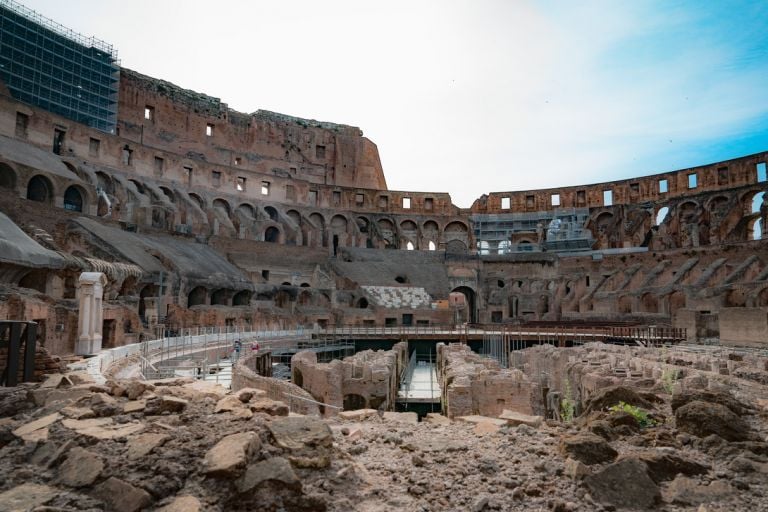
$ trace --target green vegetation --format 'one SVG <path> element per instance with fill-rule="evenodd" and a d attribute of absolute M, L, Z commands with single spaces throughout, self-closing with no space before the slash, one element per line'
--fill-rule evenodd
<path fill-rule="evenodd" d="M 564 396 L 561 401 L 560 408 L 561 406 L 561 417 L 564 423 L 570 423 L 573 421 L 575 412 L 575 401 L 574 403 L 571 387 L 569 381 L 566 380 L 565 385 L 565 389 Z"/>
<path fill-rule="evenodd" d="M 667 367 L 663 372 L 661 380 L 663 388 L 670 396 L 673 392 L 674 386 L 676 382 L 678 377 L 678 373 L 677 369 Z"/>
<path fill-rule="evenodd" d="M 623 412 L 627 413 L 634 417 L 638 422 L 639 426 L 643 428 L 651 427 L 655 425 L 655 421 L 649 417 L 649 413 L 641 408 L 626 403 L 621 401 L 616 405 L 610 407 L 609 410 L 614 413 Z"/>

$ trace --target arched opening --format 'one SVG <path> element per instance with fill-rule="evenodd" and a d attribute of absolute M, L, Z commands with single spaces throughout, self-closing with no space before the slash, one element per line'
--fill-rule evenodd
<path fill-rule="evenodd" d="M 242 290 L 234 295 L 233 300 L 233 306 L 246 306 L 250 304 L 251 297 L 252 293 L 248 290 Z"/>
<path fill-rule="evenodd" d="M 191 307 L 199 305 L 205 305 L 206 301 L 207 289 L 201 286 L 198 286 L 189 292 L 188 297 L 188 303 L 187 307 Z"/>
<path fill-rule="evenodd" d="M 219 289 L 212 292 L 211 297 L 211 305 L 222 305 L 226 306 L 229 302 L 228 297 L 229 299 L 229 290 L 225 289 Z"/>
<path fill-rule="evenodd" d="M 763 307 L 768 306 L 768 288 L 764 289 L 758 293 L 755 306 L 758 307 Z"/>
<path fill-rule="evenodd" d="M 194 193 L 188 193 L 189 197 L 192 201 L 195 204 L 202 210 L 204 209 L 205 205 L 205 204 L 202 198 L 198 195 Z"/>
<path fill-rule="evenodd" d="M 655 225 L 658 226 L 662 224 L 665 220 L 669 212 L 669 207 L 665 206 L 658 210 L 655 220 Z"/>
<path fill-rule="evenodd" d="M 167 187 L 161 186 L 160 188 L 163 193 L 166 197 L 170 203 L 175 203 L 175 196 L 172 190 Z"/>
<path fill-rule="evenodd" d="M 279 239 L 279 231 L 275 226 L 270 226 L 265 230 L 264 239 L 265 242 L 274 243 L 278 243 Z"/>
<path fill-rule="evenodd" d="M 357 303 L 357 307 L 360 309 L 364 309 L 368 308 L 369 304 L 367 298 L 363 297 L 359 299 Z"/>
<path fill-rule="evenodd" d="M 118 294 L 120 296 L 136 296 L 136 287 L 137 281 L 136 277 L 132 276 L 128 276 L 122 282 L 120 290 Z"/>
<path fill-rule="evenodd" d="M 462 294 L 465 296 L 468 309 L 468 317 L 467 321 L 470 323 L 477 323 L 476 298 L 475 292 L 470 288 L 465 286 L 461 286 L 452 290 L 452 292 L 457 292 Z"/>
<path fill-rule="evenodd" d="M 511 296 L 509 299 L 509 313 L 510 317 L 515 318 L 519 316 L 519 300 L 517 296 Z"/>
<path fill-rule="evenodd" d="M 632 312 L 632 297 L 624 295 L 620 297 L 618 301 L 618 313 L 624 314 L 628 314 Z"/>
<path fill-rule="evenodd" d="M 0 163 L 0 188 L 15 189 L 16 185 L 16 174 L 12 168 L 8 165 L 4 163 Z"/>
<path fill-rule="evenodd" d="M 143 322 L 146 318 L 146 304 L 145 299 L 149 297 L 156 297 L 156 292 L 155 285 L 149 284 L 144 286 L 140 292 L 138 310 L 138 314 Z"/>
<path fill-rule="evenodd" d="M 334 231 L 339 232 L 345 232 L 347 229 L 347 225 L 348 223 L 346 218 L 340 215 L 334 215 L 331 220 L 331 227 Z"/>
<path fill-rule="evenodd" d="M 231 208 L 228 202 L 222 199 L 215 199 L 213 202 L 213 207 L 221 212 L 228 217 L 232 216 L 231 215 Z"/>
<path fill-rule="evenodd" d="M 264 209 L 267 214 L 272 221 L 277 221 L 278 219 L 278 212 L 274 207 L 270 206 L 266 206 Z"/>
<path fill-rule="evenodd" d="M 286 216 L 292 220 L 297 226 L 301 225 L 301 216 L 299 212 L 295 210 L 289 210 L 286 214 Z"/>
<path fill-rule="evenodd" d="M 434 241 L 430 240 L 428 243 L 428 250 L 431 251 L 435 251 L 436 249 L 436 245 Z"/>
<path fill-rule="evenodd" d="M 367 218 L 363 217 L 358 217 L 356 221 L 360 232 L 363 233 L 368 233 L 369 231 L 369 222 Z"/>
<path fill-rule="evenodd" d="M 282 308 L 286 308 L 289 306 L 291 299 L 291 295 L 288 291 L 284 290 L 279 290 L 275 296 L 275 303 L 276 307 Z"/>
<path fill-rule="evenodd" d="M 403 275 L 399 275 L 395 277 L 395 281 L 398 283 L 403 284 L 407 283 L 407 277 Z"/>
<path fill-rule="evenodd" d="M 751 223 L 749 235 L 748 239 L 753 240 L 761 240 L 763 231 L 763 221 L 760 216 L 764 198 L 764 192 L 759 192 L 753 196 L 751 204 L 751 214 L 756 217 Z"/>
<path fill-rule="evenodd" d="M 645 293 L 641 298 L 640 304 L 643 312 L 648 313 L 659 313 L 658 297 L 651 293 Z"/>
<path fill-rule="evenodd" d="M 414 244 L 410 241 L 409 240 L 406 244 L 406 250 L 412 251 L 413 249 L 414 251 Z"/>
<path fill-rule="evenodd" d="M 676 311 L 686 306 L 686 299 L 685 294 L 681 291 L 674 291 L 669 297 L 669 311 L 670 315 L 675 315 Z"/>
<path fill-rule="evenodd" d="M 39 202 L 50 203 L 52 199 L 52 192 L 53 188 L 51 182 L 45 177 L 40 175 L 36 175 L 29 181 L 27 189 L 27 199 Z"/>
<path fill-rule="evenodd" d="M 452 240 L 446 243 L 445 249 L 447 253 L 457 254 L 466 253 L 467 251 L 467 247 L 465 243 L 459 240 Z"/>
<path fill-rule="evenodd" d="M 726 297 L 724 307 L 745 307 L 746 303 L 746 294 L 742 288 L 735 288 L 728 293 Z"/>
<path fill-rule="evenodd" d="M 349 394 L 343 396 L 343 409 L 346 411 L 365 409 L 366 407 L 366 400 L 363 396 L 356 394 Z"/>
<path fill-rule="evenodd" d="M 18 284 L 19 287 L 24 288 L 32 289 L 44 294 L 46 293 L 47 273 L 45 270 L 40 269 L 31 271 L 24 275 Z"/>
<path fill-rule="evenodd" d="M 311 305 L 311 303 L 312 295 L 310 291 L 306 290 L 303 291 L 299 293 L 297 301 L 299 305 L 306 306 Z"/>
<path fill-rule="evenodd" d="M 71 211 L 82 212 L 83 210 L 83 196 L 76 186 L 71 186 L 66 189 L 64 196 L 64 208 Z"/>
<path fill-rule="evenodd" d="M 300 284 L 300 287 L 307 288 L 305 287 L 309 287 L 312 286 L 308 283 L 304 282 Z"/>

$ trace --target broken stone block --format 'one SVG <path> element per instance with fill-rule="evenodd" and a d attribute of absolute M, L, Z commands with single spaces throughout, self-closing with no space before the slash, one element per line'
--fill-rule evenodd
<path fill-rule="evenodd" d="M 301 483 L 298 477 L 294 471 L 289 461 L 281 457 L 274 457 L 249 466 L 243 476 L 236 482 L 236 486 L 239 492 L 243 493 L 249 491 L 265 482 L 272 481 L 297 490 L 301 489 Z"/>
<path fill-rule="evenodd" d="M 59 479 L 61 483 L 70 487 L 80 487 L 92 485 L 98 478 L 104 469 L 104 465 L 100 458 L 85 449 L 78 447 L 74 447 L 69 450 L 66 459 L 59 468 Z"/>
<path fill-rule="evenodd" d="M 271 416 L 289 416 L 289 408 L 284 402 L 276 401 L 266 398 L 260 398 L 249 403 L 250 410 L 256 413 L 258 412 L 268 414 Z"/>
<path fill-rule="evenodd" d="M 501 429 L 498 425 L 491 422 L 483 421 L 475 424 L 473 431 L 477 435 L 491 435 L 497 433 Z"/>
<path fill-rule="evenodd" d="M 331 447 L 333 439 L 332 433 L 328 425 L 320 419 L 306 416 L 292 416 L 274 420 L 267 425 L 279 447 L 291 450 L 300 450 L 306 447 Z"/>
<path fill-rule="evenodd" d="M 159 415 L 166 412 L 171 413 L 175 413 L 182 412 L 187 406 L 189 402 L 187 400 L 171 396 L 160 396 L 147 400 L 146 403 L 144 413 L 146 416 L 153 415 Z"/>
<path fill-rule="evenodd" d="M 145 410 L 146 406 L 146 400 L 134 400 L 124 403 L 123 408 L 123 412 L 126 414 L 137 412 L 141 412 Z"/>
<path fill-rule="evenodd" d="M 146 427 L 144 423 L 135 422 L 120 424 L 115 424 L 111 418 L 96 418 L 94 419 L 76 420 L 70 419 L 62 421 L 62 425 L 75 431 L 79 434 L 102 440 L 109 439 L 114 439 L 122 437 L 126 437 L 141 431 Z"/>
<path fill-rule="evenodd" d="M 28 442 L 34 442 L 43 440 L 47 440 L 47 427 L 59 420 L 62 416 L 58 413 L 54 413 L 28 423 L 19 427 L 12 432 L 14 435 Z"/>
<path fill-rule="evenodd" d="M 616 459 L 618 452 L 609 445 L 603 438 L 591 433 L 581 433 L 570 436 L 564 436 L 560 442 L 560 452 L 563 456 L 572 458 L 578 460 L 587 465 L 596 464 L 612 461 Z"/>
<path fill-rule="evenodd" d="M 113 416 L 121 412 L 121 408 L 116 399 L 105 393 L 96 393 L 90 399 L 91 408 L 96 415 L 102 417 Z"/>
<path fill-rule="evenodd" d="M 503 426 L 507 424 L 506 420 L 495 418 L 477 415 L 471 415 L 467 416 L 460 416 L 455 418 L 456 422 L 457 421 L 475 424 L 486 422 L 491 423 L 499 427 Z"/>
<path fill-rule="evenodd" d="M 156 388 L 153 385 L 143 381 L 136 380 L 132 380 L 125 385 L 125 391 L 127 396 L 129 400 L 135 400 L 142 396 L 146 391 L 152 391 Z"/>
<path fill-rule="evenodd" d="M 337 414 L 340 419 L 351 421 L 361 421 L 373 416 L 377 415 L 377 410 L 373 409 L 358 409 L 360 410 L 342 411 Z"/>
<path fill-rule="evenodd" d="M 46 376 L 45 380 L 41 383 L 39 387 L 43 389 L 53 389 L 63 387 L 70 387 L 74 384 L 68 377 L 63 374 L 51 374 Z"/>
<path fill-rule="evenodd" d="M 575 479 L 580 479 L 592 473 L 586 465 L 579 461 L 569 457 L 565 462 L 564 467 L 564 474 L 570 478 Z"/>
<path fill-rule="evenodd" d="M 60 411 L 62 415 L 72 419 L 83 419 L 94 418 L 95 414 L 90 408 L 84 407 L 77 407 L 69 406 L 61 409 Z"/>
<path fill-rule="evenodd" d="M 266 397 L 267 392 L 262 390 L 253 388 L 244 388 L 237 391 L 235 395 L 242 403 L 247 403 L 255 397 Z"/>
<path fill-rule="evenodd" d="M 521 424 L 525 424 L 534 428 L 539 428 L 543 420 L 542 416 L 532 416 L 505 409 L 498 418 L 506 421 L 509 426 L 517 426 Z"/>
<path fill-rule="evenodd" d="M 108 505 L 108 509 L 117 512 L 136 512 L 148 506 L 152 501 L 151 497 L 147 492 L 124 481 L 114 477 L 111 477 L 95 488 L 94 495 L 103 501 Z"/>
<path fill-rule="evenodd" d="M 162 434 L 145 433 L 147 434 L 136 435 L 130 438 L 127 444 L 127 456 L 129 460 L 134 460 L 139 459 L 150 453 L 155 448 L 162 445 L 169 437 L 169 436 Z"/>
<path fill-rule="evenodd" d="M 203 473 L 210 476 L 232 478 L 237 476 L 245 467 L 248 461 L 259 451 L 261 444 L 259 437 L 254 431 L 228 435 L 222 439 L 206 453 L 203 463 Z"/>
<path fill-rule="evenodd" d="M 706 485 L 698 482 L 690 478 L 680 475 L 672 481 L 663 493 L 664 499 L 667 502 L 686 506 L 712 503 L 717 502 L 727 497 L 736 491 L 729 483 L 722 480 L 715 480 Z"/>
<path fill-rule="evenodd" d="M 202 509 L 202 505 L 196 497 L 192 496 L 178 496 L 169 504 L 163 507 L 157 509 L 157 512 L 200 512 Z"/>
<path fill-rule="evenodd" d="M 439 425 L 447 425 L 451 423 L 450 419 L 443 415 L 438 413 L 427 413 L 424 419 L 424 422 Z"/>
<path fill-rule="evenodd" d="M 626 459 L 607 466 L 596 473 L 586 477 L 584 481 L 594 499 L 599 502 L 621 508 L 648 510 L 653 508 L 661 499 L 660 489 L 654 481 L 648 476 L 645 464 L 637 459 Z"/>
<path fill-rule="evenodd" d="M 383 414 L 383 419 L 385 422 L 389 422 L 409 424 L 418 424 L 418 417 L 417 413 L 413 412 L 392 412 L 388 411 Z"/>
<path fill-rule="evenodd" d="M 751 435 L 750 428 L 744 419 L 725 406 L 715 402 L 711 403 L 695 400 L 679 407 L 675 412 L 676 427 L 680 430 L 700 437 L 704 437 L 714 434 L 728 441 L 744 441 L 750 439 Z"/>
<path fill-rule="evenodd" d="M 230 412 L 234 410 L 244 408 L 243 402 L 234 395 L 227 395 L 219 400 L 216 405 L 214 411 L 216 413 L 226 412 Z"/>
<path fill-rule="evenodd" d="M 15 511 L 25 511 L 46 504 L 59 494 L 61 490 L 44 485 L 40 485 L 32 483 L 24 483 L 0 494 L 0 503 L 2 510 Z"/>

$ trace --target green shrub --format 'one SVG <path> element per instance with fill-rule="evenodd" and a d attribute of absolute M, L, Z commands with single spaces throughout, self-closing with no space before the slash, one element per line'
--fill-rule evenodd
<path fill-rule="evenodd" d="M 571 423 L 573 421 L 575 412 L 575 403 L 573 399 L 570 383 L 566 380 L 564 397 L 562 398 L 560 406 L 561 408 L 561 415 L 563 422 L 567 423 Z"/>
<path fill-rule="evenodd" d="M 624 412 L 629 414 L 637 420 L 640 427 L 643 428 L 651 427 L 655 425 L 655 421 L 650 417 L 648 412 L 636 406 L 631 405 L 621 401 L 608 409 L 613 413 Z"/>

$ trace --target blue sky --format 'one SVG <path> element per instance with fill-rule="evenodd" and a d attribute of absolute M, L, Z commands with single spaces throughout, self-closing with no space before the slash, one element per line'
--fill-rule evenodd
<path fill-rule="evenodd" d="M 467 208 L 481 193 L 586 184 L 678 169 L 768 150 L 768 2 L 618 1 L 414 1 L 362 2 L 358 0 L 255 2 L 241 0 L 201 1 L 27 0 L 26 5 L 86 35 L 95 35 L 117 46 L 124 66 L 221 98 L 233 108 L 247 112 L 263 108 L 300 116 L 357 125 L 378 145 L 388 183 L 391 189 L 449 192 L 457 205 Z"/>

